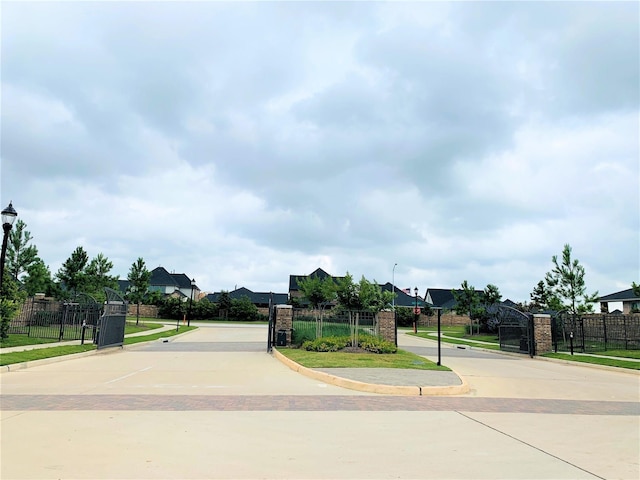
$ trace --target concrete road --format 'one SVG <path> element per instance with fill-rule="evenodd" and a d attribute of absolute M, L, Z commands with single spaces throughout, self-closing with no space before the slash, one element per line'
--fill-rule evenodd
<path fill-rule="evenodd" d="M 305 479 L 420 478 L 449 479 L 546 479 L 639 478 L 639 379 L 638 375 L 453 349 L 443 355 L 443 361 L 464 376 L 473 388 L 468 395 L 444 398 L 383 396 L 342 389 L 298 375 L 265 352 L 266 328 L 261 326 L 208 326 L 166 343 L 162 342 L 1 374 L 0 473 L 1 479 L 230 479 L 269 478 Z M 434 343 L 401 335 L 400 343 L 431 357 Z"/>

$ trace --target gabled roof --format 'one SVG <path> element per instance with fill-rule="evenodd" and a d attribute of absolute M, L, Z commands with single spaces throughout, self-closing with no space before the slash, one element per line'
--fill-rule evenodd
<path fill-rule="evenodd" d="M 295 291 L 299 290 L 298 279 L 304 279 L 310 277 L 317 277 L 323 279 L 328 277 L 333 279 L 336 281 L 345 277 L 336 277 L 332 276 L 320 268 L 317 268 L 315 271 L 308 275 L 290 275 L 289 286 L 289 291 Z"/>
<path fill-rule="evenodd" d="M 625 290 L 607 295 L 599 298 L 598 301 L 602 302 L 615 301 L 629 301 L 640 300 L 640 296 L 634 295 L 632 288 Z"/>
<path fill-rule="evenodd" d="M 152 270 L 149 282 L 149 286 L 172 286 L 178 289 L 182 289 L 191 290 L 191 281 L 187 275 L 183 273 L 170 273 L 163 267 L 159 266 Z M 195 286 L 195 290 L 199 290 L 197 286 Z"/>
<path fill-rule="evenodd" d="M 271 297 L 274 304 L 286 304 L 288 300 L 288 293 L 258 292 L 254 292 L 244 287 L 242 287 L 227 293 L 231 299 L 239 299 L 246 296 L 253 304 L 260 305 L 268 305 Z M 208 295 L 206 297 L 210 302 L 217 303 L 222 292 L 216 292 Z"/>
<path fill-rule="evenodd" d="M 149 282 L 149 285 L 154 286 L 173 286 L 178 287 L 178 283 L 168 271 L 163 267 L 159 266 L 152 270 Z"/>
<path fill-rule="evenodd" d="M 392 285 L 389 281 L 385 284 L 380 286 L 382 291 L 394 291 L 396 295 L 394 303 L 396 307 L 416 307 L 416 297 L 408 294 L 403 290 L 398 288 L 397 286 L 393 286 L 393 290 L 392 289 Z M 425 307 L 425 302 L 422 298 L 418 296 L 418 307 Z"/>
<path fill-rule="evenodd" d="M 439 307 L 441 308 L 450 310 L 455 308 L 457 302 L 456 302 L 451 289 L 427 288 L 426 301 L 430 303 L 435 307 Z M 479 295 L 483 293 L 483 290 L 474 290 Z M 457 292 L 461 292 L 461 289 L 456 289 Z"/>

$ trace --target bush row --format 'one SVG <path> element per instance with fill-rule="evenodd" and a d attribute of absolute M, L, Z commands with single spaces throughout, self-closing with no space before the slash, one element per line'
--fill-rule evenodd
<path fill-rule="evenodd" d="M 328 336 L 306 341 L 303 343 L 301 348 L 308 351 L 325 352 L 336 352 L 348 347 L 352 347 L 352 339 L 348 336 Z M 359 335 L 357 346 L 369 352 L 382 354 L 385 353 L 397 353 L 397 347 L 392 343 L 381 338 L 369 335 Z"/>

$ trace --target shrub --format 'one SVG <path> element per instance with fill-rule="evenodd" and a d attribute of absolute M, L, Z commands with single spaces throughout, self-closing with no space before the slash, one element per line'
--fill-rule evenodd
<path fill-rule="evenodd" d="M 370 352 L 375 353 L 381 354 L 386 353 L 397 353 L 397 348 L 395 344 L 378 337 L 368 335 L 364 335 L 359 337 L 359 347 Z"/>
<path fill-rule="evenodd" d="M 308 351 L 325 352 L 336 352 L 348 346 L 350 342 L 349 337 L 340 337 L 332 336 L 330 337 L 323 337 L 312 340 L 305 341 L 302 345 L 302 348 Z"/>

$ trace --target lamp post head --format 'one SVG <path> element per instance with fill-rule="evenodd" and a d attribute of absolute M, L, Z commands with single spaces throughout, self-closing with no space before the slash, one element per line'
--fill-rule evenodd
<path fill-rule="evenodd" d="M 10 229 L 17 216 L 17 213 L 13 207 L 11 200 L 9 204 L 3 211 L 2 209 L 1 215 L 3 227 L 7 224 Z"/>
<path fill-rule="evenodd" d="M 418 289 L 416 286 L 414 289 L 415 296 L 417 297 L 418 293 Z"/>
<path fill-rule="evenodd" d="M 196 283 L 195 278 L 191 280 L 191 286 L 194 287 L 196 286 Z"/>

